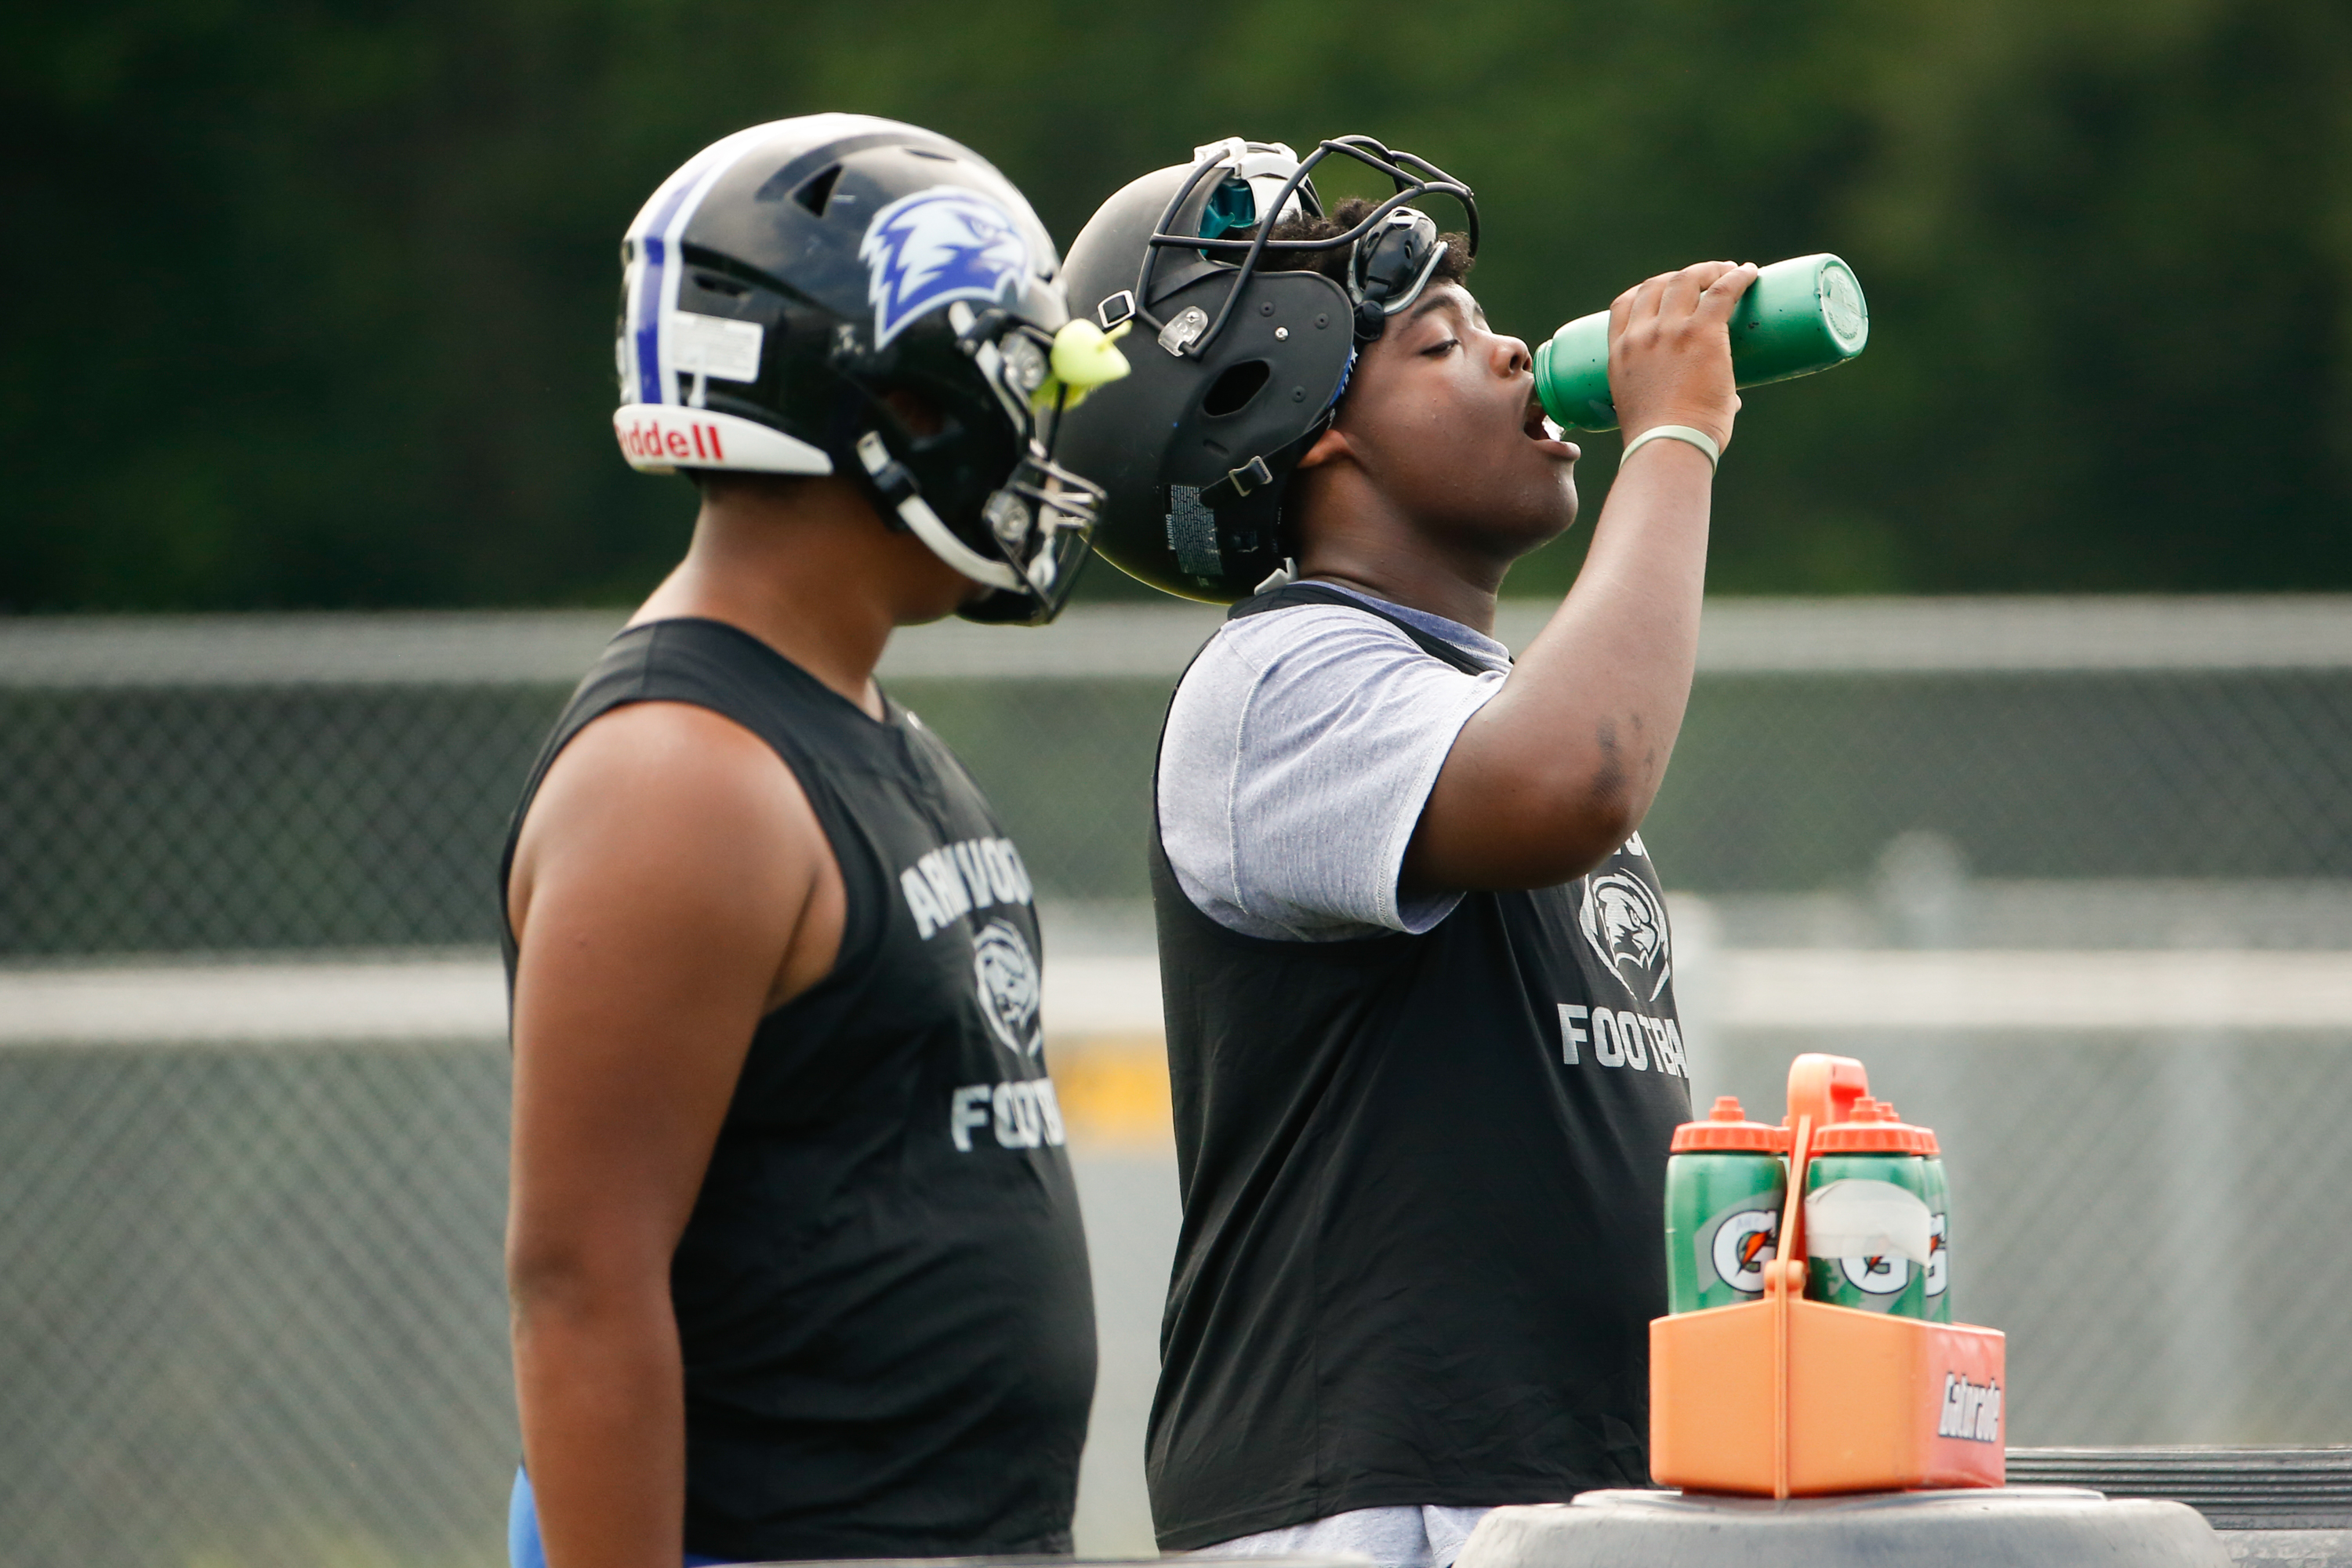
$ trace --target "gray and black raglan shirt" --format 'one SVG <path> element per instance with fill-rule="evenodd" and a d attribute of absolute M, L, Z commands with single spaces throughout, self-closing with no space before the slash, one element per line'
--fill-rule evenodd
<path fill-rule="evenodd" d="M 1456 735 L 1506 679 L 1508 650 L 1465 626 L 1318 584 L 1301 582 L 1245 601 L 1188 670 L 1171 706 L 1157 775 L 1153 877 L 1184 1208 L 1147 1459 L 1160 1544 L 1180 1551 L 1264 1535 L 1292 1549 L 1379 1544 L 1409 1510 L 1433 1550 L 1457 1538 L 1464 1510 L 1646 1481 L 1646 1323 L 1664 1310 L 1663 1179 L 1671 1130 L 1690 1114 L 1663 896 L 1638 836 L 1583 879 L 1535 891 L 1399 897 L 1404 850 Z"/>

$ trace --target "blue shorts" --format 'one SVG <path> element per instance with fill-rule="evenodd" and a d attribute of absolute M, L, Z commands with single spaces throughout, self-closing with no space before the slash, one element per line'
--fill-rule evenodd
<path fill-rule="evenodd" d="M 510 1500 L 508 1535 L 510 1568 L 548 1568 L 539 1528 L 533 1492 L 526 1472 L 519 1467 Z M 730 1560 L 685 1552 L 681 1557 L 685 1568 L 722 1568 Z"/>

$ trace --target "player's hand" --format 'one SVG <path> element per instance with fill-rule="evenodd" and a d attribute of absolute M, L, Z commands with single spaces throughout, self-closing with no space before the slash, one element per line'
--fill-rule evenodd
<path fill-rule="evenodd" d="M 1759 273 L 1756 266 L 1709 260 L 1653 278 L 1621 294 L 1611 306 L 1609 374 L 1612 394 L 1625 440 L 1659 425 L 1684 425 L 1704 431 L 1727 448 L 1740 399 L 1734 386 L 1727 323 L 1738 301 Z"/>

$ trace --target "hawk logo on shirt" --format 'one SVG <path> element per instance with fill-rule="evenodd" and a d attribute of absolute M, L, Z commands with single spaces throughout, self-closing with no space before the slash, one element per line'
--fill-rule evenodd
<path fill-rule="evenodd" d="M 1005 921 L 998 920 L 988 922 L 975 937 L 975 978 L 982 1011 L 1000 1041 L 1016 1055 L 1034 1057 L 1043 1040 L 1039 1022 L 1042 982 L 1038 966 L 1022 933 Z"/>
<path fill-rule="evenodd" d="M 1578 923 L 1590 945 L 1636 998 L 1655 1001 L 1671 977 L 1672 966 L 1669 934 L 1663 905 L 1646 883 L 1629 874 L 1618 872 L 1586 877 Z"/>
<path fill-rule="evenodd" d="M 1014 290 L 1029 266 L 1027 244 L 1014 220 L 998 205 L 971 190 L 942 184 L 898 199 L 875 216 L 858 251 L 869 269 L 869 300 L 876 309 L 876 348 L 886 347 L 903 328 L 927 311 L 957 299 L 992 303 Z"/>

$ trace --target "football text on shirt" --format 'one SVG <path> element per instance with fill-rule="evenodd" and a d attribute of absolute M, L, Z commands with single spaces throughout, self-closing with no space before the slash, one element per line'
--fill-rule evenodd
<path fill-rule="evenodd" d="M 1601 1067 L 1654 1070 L 1687 1079 L 1686 1059 L 1677 1021 L 1625 1009 L 1592 1008 L 1581 1005 L 1558 1004 L 1563 1065 L 1580 1065 L 1584 1056 L 1580 1047 L 1590 1042 L 1593 1059 Z"/>
<path fill-rule="evenodd" d="M 1016 848 L 1007 837 L 966 839 L 927 853 L 899 874 L 899 883 L 921 939 L 929 940 L 935 932 L 975 910 L 1000 904 L 1031 904 L 1034 888 Z"/>
<path fill-rule="evenodd" d="M 1064 1145 L 1066 1131 L 1051 1079 L 1042 1078 L 960 1086 L 951 1092 L 950 1134 L 958 1152 L 971 1152 L 974 1131 L 992 1126 L 996 1142 L 1007 1150 Z"/>

